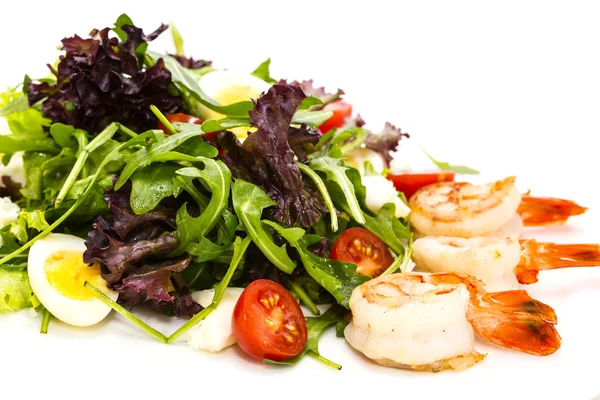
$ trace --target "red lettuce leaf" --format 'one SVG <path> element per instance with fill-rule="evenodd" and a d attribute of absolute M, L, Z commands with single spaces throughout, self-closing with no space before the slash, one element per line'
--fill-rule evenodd
<path fill-rule="evenodd" d="M 256 101 L 254 109 L 250 111 L 250 122 L 259 129 L 248 136 L 242 146 L 231 132 L 220 133 L 217 138 L 218 144 L 226 152 L 222 159 L 232 172 L 233 176 L 253 183 L 261 187 L 278 206 L 268 210 L 274 219 L 287 226 L 291 226 L 298 222 L 305 227 L 309 227 L 319 220 L 327 209 L 318 191 L 311 189 L 308 182 L 303 180 L 303 176 L 295 163 L 294 152 L 290 146 L 288 133 L 293 115 L 306 96 L 298 86 L 276 84 L 265 94 Z M 291 134 L 297 142 L 294 146 L 298 147 L 304 141 L 313 142 L 314 138 L 307 139 L 308 133 Z"/>
<path fill-rule="evenodd" d="M 200 59 L 196 60 L 191 57 L 180 56 L 175 54 L 168 54 L 172 57 L 178 61 L 184 68 L 193 69 L 200 69 L 212 65 L 212 61 L 209 61 Z"/>
<path fill-rule="evenodd" d="M 158 310 L 168 315 L 191 316 L 200 311 L 200 306 L 193 301 L 188 287 L 182 280 L 178 280 L 178 274 L 190 265 L 191 257 L 166 258 L 178 246 L 179 240 L 169 233 L 175 229 L 175 214 L 184 198 L 178 199 L 168 198 L 148 213 L 137 216 L 131 209 L 129 202 L 131 194 L 131 183 L 122 186 L 118 191 L 110 190 L 106 192 L 105 198 L 109 211 L 107 216 L 96 215 L 93 230 L 89 232 L 84 257 L 85 263 L 99 263 L 101 267 L 101 274 L 111 288 L 119 292 L 118 302 L 130 309 L 139 305 L 148 303 Z"/>
<path fill-rule="evenodd" d="M 409 138 L 409 134 L 401 132 L 401 129 L 396 127 L 387 121 L 383 130 L 378 133 L 369 133 L 365 141 L 366 147 L 378 152 L 382 155 L 388 164 L 392 159 L 391 153 L 397 149 L 399 142 L 402 138 Z"/>
<path fill-rule="evenodd" d="M 57 80 L 54 85 L 47 82 L 29 83 L 27 90 L 30 104 L 43 100 L 42 107 L 43 114 L 54 122 L 65 123 L 94 133 L 98 132 L 112 122 L 121 122 L 136 130 L 144 130 L 154 127 L 158 121 L 148 107 L 153 104 L 165 114 L 176 112 L 181 109 L 182 101 L 180 97 L 170 93 L 171 75 L 164 67 L 163 59 L 159 59 L 154 65 L 146 69 L 142 65 L 143 51 L 148 42 L 152 41 L 166 29 L 167 25 L 162 25 L 151 34 L 145 36 L 141 29 L 130 25 L 120 27 L 127 37 L 123 42 L 115 37 L 109 37 L 110 28 L 91 31 L 89 39 L 84 39 L 76 35 L 62 40 L 65 55 L 61 55 L 57 70 L 51 69 Z"/>

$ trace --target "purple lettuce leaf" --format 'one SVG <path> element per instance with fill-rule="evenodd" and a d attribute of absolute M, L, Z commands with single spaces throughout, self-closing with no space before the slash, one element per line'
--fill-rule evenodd
<path fill-rule="evenodd" d="M 383 130 L 378 133 L 369 133 L 365 141 L 366 147 L 380 153 L 384 158 L 388 164 L 392 159 L 391 153 L 397 149 L 399 142 L 402 138 L 409 138 L 409 134 L 401 132 L 401 129 L 396 127 L 387 121 Z"/>
<path fill-rule="evenodd" d="M 141 131 L 154 127 L 158 121 L 148 107 L 153 104 L 165 114 L 176 112 L 181 109 L 182 101 L 180 97 L 171 93 L 171 74 L 165 69 L 162 58 L 149 68 L 144 68 L 141 62 L 143 54 L 139 52 L 167 28 L 164 24 L 148 36 L 141 29 L 130 25 L 120 27 L 127 37 L 123 42 L 115 37 L 109 37 L 110 28 L 90 31 L 90 38 L 84 39 L 76 35 L 62 40 L 65 54 L 60 56 L 60 61 L 56 70 L 50 68 L 57 80 L 54 85 L 47 82 L 35 83 L 31 82 L 28 86 L 28 99 L 31 105 L 43 99 L 42 108 L 43 115 L 55 122 L 65 123 L 94 133 L 98 132 L 112 122 L 122 122 L 132 129 Z"/>
<path fill-rule="evenodd" d="M 219 146 L 226 152 L 222 159 L 232 172 L 233 176 L 253 183 L 262 188 L 278 205 L 268 210 L 274 219 L 287 226 L 291 226 L 298 222 L 305 227 L 311 227 L 327 210 L 319 193 L 308 189 L 303 177 L 294 160 L 294 153 L 288 141 L 289 125 L 296 110 L 306 96 L 298 86 L 276 84 L 265 94 L 256 101 L 254 109 L 250 111 L 250 122 L 259 129 L 250 135 L 241 146 L 231 132 L 220 133 L 217 138 Z M 298 134 L 298 147 L 303 139 L 307 134 Z"/>
<path fill-rule="evenodd" d="M 87 248 L 83 256 L 86 263 L 99 263 L 101 267 L 101 274 L 111 288 L 119 292 L 118 302 L 130 309 L 142 304 L 151 304 L 155 309 L 168 315 L 191 316 L 200 310 L 200 306 L 191 299 L 189 288 L 182 280 L 177 281 L 179 273 L 189 266 L 192 257 L 178 258 L 167 257 L 179 245 L 179 240 L 169 233 L 175 229 L 175 214 L 184 199 L 167 198 L 154 209 L 145 214 L 137 215 L 132 212 L 129 202 L 131 194 L 131 184 L 126 184 L 117 191 L 109 190 L 105 193 L 105 200 L 108 205 L 108 216 L 98 215 L 85 243 Z"/>
<path fill-rule="evenodd" d="M 204 67 L 211 66 L 213 61 L 209 61 L 201 59 L 196 60 L 191 57 L 180 56 L 175 54 L 168 54 L 172 57 L 178 61 L 184 68 L 193 69 L 200 69 Z"/>

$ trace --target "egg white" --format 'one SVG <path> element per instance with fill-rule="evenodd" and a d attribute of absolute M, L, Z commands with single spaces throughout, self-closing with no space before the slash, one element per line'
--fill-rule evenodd
<path fill-rule="evenodd" d="M 56 318 L 69 325 L 85 327 L 99 323 L 110 313 L 111 309 L 96 297 L 85 300 L 72 299 L 64 296 L 51 286 L 45 271 L 45 260 L 55 252 L 66 251 L 84 252 L 86 248 L 84 239 L 65 234 L 52 233 L 33 244 L 30 250 L 28 260 L 28 273 L 31 287 L 36 296 L 45 308 Z M 119 294 L 111 290 L 106 293 L 108 297 L 116 301 Z"/>

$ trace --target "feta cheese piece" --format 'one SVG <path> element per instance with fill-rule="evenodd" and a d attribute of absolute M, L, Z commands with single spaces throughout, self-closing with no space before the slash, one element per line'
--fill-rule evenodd
<path fill-rule="evenodd" d="M 410 212 L 410 208 L 398 197 L 398 193 L 395 188 L 392 182 L 381 175 L 374 175 L 372 176 L 366 176 L 362 177 L 362 182 L 366 189 L 366 204 L 369 209 L 374 212 L 379 212 L 383 205 L 387 203 L 392 203 L 396 204 L 395 217 L 400 218 L 408 216 Z"/>
<path fill-rule="evenodd" d="M 238 300 L 244 290 L 243 288 L 239 288 L 227 287 L 223 297 L 217 308 L 189 332 L 188 343 L 192 348 L 212 352 L 217 352 L 236 343 L 236 340 L 232 332 L 232 321 L 233 311 Z M 192 293 L 192 298 L 203 307 L 209 306 L 214 298 L 215 289 L 209 289 Z"/>
<path fill-rule="evenodd" d="M 17 221 L 20 210 L 20 207 L 12 202 L 9 197 L 0 198 L 0 229 L 12 223 Z"/>

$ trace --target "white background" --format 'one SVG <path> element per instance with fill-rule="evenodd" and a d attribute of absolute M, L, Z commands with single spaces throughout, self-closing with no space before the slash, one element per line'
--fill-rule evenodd
<path fill-rule="evenodd" d="M 340 86 L 371 128 L 377 129 L 387 120 L 400 126 L 438 158 L 484 170 L 486 177 L 518 176 L 519 186 L 536 194 L 572 198 L 593 209 L 567 226 L 528 235 L 562 242 L 599 241 L 597 136 L 600 132 L 600 3 L 591 1 L 413 2 L 356 2 L 174 1 L 162 2 L 86 1 L 34 2 L 4 1 L 0 7 L 0 42 L 2 46 L 0 86 L 14 85 L 27 73 L 33 77 L 46 75 L 44 64 L 55 60 L 60 39 L 75 33 L 84 36 L 93 28 L 110 27 L 119 14 L 126 11 L 148 34 L 162 22 L 175 21 L 184 38 L 187 52 L 195 57 L 213 60 L 216 67 L 250 71 L 267 57 L 272 57 L 272 75 L 277 78 L 310 79 L 333 90 Z M 589 399 L 600 392 L 596 365 L 600 354 L 600 293 L 600 271 L 571 270 L 545 274 L 530 293 L 551 304 L 557 311 L 564 346 L 557 354 L 543 359 L 509 352 L 478 343 L 478 349 L 490 352 L 486 361 L 463 373 L 422 374 L 379 368 L 356 354 L 342 341 L 328 335 L 321 346 L 322 353 L 343 364 L 345 369 L 337 373 L 309 359 L 293 369 L 273 369 L 248 361 L 235 349 L 213 356 L 193 352 L 182 345 L 169 347 L 156 344 L 113 315 L 98 331 L 69 331 L 55 324 L 47 337 L 37 335 L 38 321 L 30 322 L 22 315 L 3 318 L 0 322 L 0 388 L 5 395 L 16 389 L 27 399 L 36 394 L 152 398 L 162 394 L 174 399 L 207 396 L 209 391 L 222 396 L 333 398 L 366 396 L 381 398 L 525 398 Z M 172 50 L 168 32 L 150 46 L 157 51 Z"/>

